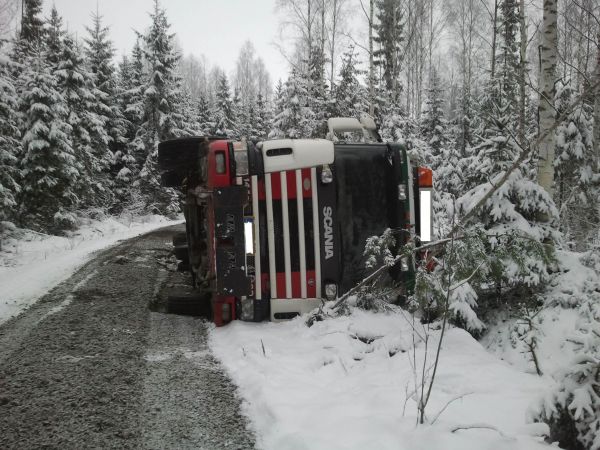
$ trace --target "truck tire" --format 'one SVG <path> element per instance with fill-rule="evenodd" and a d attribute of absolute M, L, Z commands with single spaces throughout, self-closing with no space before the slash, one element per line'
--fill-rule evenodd
<path fill-rule="evenodd" d="M 200 292 L 184 293 L 174 293 L 168 296 L 167 301 L 167 312 L 172 314 L 196 316 L 204 317 L 208 319 L 212 319 L 211 294 L 201 291 Z"/>
<path fill-rule="evenodd" d="M 185 180 L 196 180 L 196 183 L 203 180 L 205 176 L 203 168 L 206 164 L 206 158 L 208 151 L 208 147 L 209 139 L 205 137 L 190 137 L 165 141 L 160 143 L 158 147 L 158 163 L 160 171 L 162 184 L 166 187 L 182 187 Z"/>
<path fill-rule="evenodd" d="M 182 233 L 178 233 L 173 236 L 172 241 L 174 247 L 185 245 L 187 245 L 187 233 L 185 232 L 180 232 Z"/>
<path fill-rule="evenodd" d="M 186 264 L 189 264 L 189 254 L 188 247 L 189 246 L 185 245 L 174 246 L 173 252 L 176 258 Z"/>

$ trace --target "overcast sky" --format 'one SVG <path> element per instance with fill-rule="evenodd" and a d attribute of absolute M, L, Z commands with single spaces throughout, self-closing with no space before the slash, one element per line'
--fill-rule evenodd
<path fill-rule="evenodd" d="M 166 9 L 172 32 L 176 33 L 184 54 L 206 55 L 210 63 L 220 65 L 229 75 L 234 67 L 240 47 L 248 38 L 252 41 L 256 49 L 257 54 L 263 58 L 274 82 L 287 76 L 287 66 L 284 59 L 273 45 L 278 39 L 278 22 L 274 7 L 274 0 L 162 0 L 161 5 Z M 54 0 L 55 5 L 69 30 L 81 37 L 86 36 L 85 26 L 91 24 L 91 12 L 96 10 L 96 3 L 105 24 L 110 26 L 110 35 L 118 56 L 130 51 L 135 41 L 135 30 L 142 31 L 150 24 L 149 12 L 153 7 L 153 0 Z M 50 11 L 53 1 L 45 0 L 44 4 L 46 12 Z"/>

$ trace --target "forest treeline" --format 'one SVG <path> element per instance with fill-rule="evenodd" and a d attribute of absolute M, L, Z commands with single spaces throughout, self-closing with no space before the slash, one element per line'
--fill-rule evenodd
<path fill-rule="evenodd" d="M 540 310 L 558 305 L 581 311 L 585 359 L 565 375 L 555 397 L 538 416 L 559 428 L 565 424 L 580 443 L 592 447 L 599 425 L 598 356 L 600 352 L 598 294 L 600 287 L 591 282 L 565 300 L 541 295 L 561 267 L 556 250 L 588 251 L 583 261 L 589 267 L 600 268 L 598 255 L 600 210 L 600 6 L 597 0 L 323 0 L 275 0 L 282 32 L 278 44 L 289 65 L 289 76 L 273 85 L 268 69 L 249 40 L 240 51 L 232 75 L 196 56 L 181 56 L 164 8 L 155 0 L 149 22 L 130 52 L 116 63 L 109 30 L 98 13 L 94 14 L 83 40 L 67 32 L 57 8 L 44 18 L 42 0 L 25 0 L 17 35 L 3 44 L 0 65 L 0 222 L 5 229 L 12 224 L 45 232 L 59 232 L 73 227 L 81 210 L 132 211 L 175 214 L 180 210 L 178 193 L 160 186 L 156 160 L 159 141 L 190 135 L 222 135 L 237 139 L 298 138 L 326 137 L 326 118 L 337 116 L 356 117 L 368 112 L 378 122 L 383 139 L 405 142 L 414 161 L 434 168 L 434 210 L 437 236 L 455 235 L 451 278 L 469 280 L 453 289 L 422 271 L 423 302 L 415 307 L 434 318 L 443 303 L 453 322 L 478 336 L 485 327 L 484 312 L 498 306 L 518 310 L 528 325 L 519 336 L 535 356 L 534 317 Z"/>

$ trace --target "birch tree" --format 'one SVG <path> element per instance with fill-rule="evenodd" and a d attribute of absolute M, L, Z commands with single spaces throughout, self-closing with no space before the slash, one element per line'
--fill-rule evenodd
<path fill-rule="evenodd" d="M 544 0 L 543 7 L 542 42 L 540 48 L 540 71 L 539 132 L 541 136 L 555 124 L 555 113 L 553 102 L 555 91 L 555 73 L 556 69 L 558 40 L 557 35 L 557 0 Z M 555 138 L 553 133 L 547 133 L 540 143 L 539 148 L 538 177 L 538 183 L 552 196 L 553 190 L 554 169 L 553 165 L 555 152 Z"/>

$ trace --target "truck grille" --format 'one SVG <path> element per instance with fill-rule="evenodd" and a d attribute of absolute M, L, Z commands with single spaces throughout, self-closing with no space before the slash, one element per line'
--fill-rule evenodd
<path fill-rule="evenodd" d="M 256 276 L 255 289 L 257 300 L 266 294 L 269 298 L 316 298 L 316 293 L 320 291 L 319 234 L 317 209 L 312 206 L 318 204 L 316 185 L 316 168 L 265 174 L 264 179 L 252 176 L 251 185 L 255 232 L 256 272 L 262 275 Z"/>

